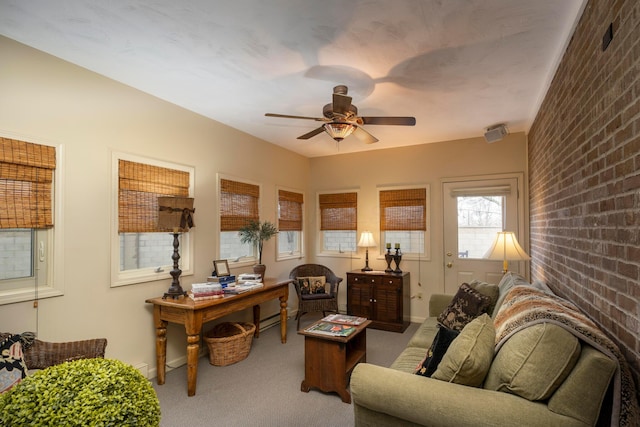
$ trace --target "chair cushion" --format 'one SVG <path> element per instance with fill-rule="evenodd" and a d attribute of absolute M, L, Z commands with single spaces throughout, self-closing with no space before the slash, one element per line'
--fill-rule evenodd
<path fill-rule="evenodd" d="M 489 315 L 485 313 L 467 324 L 457 337 L 453 340 L 433 375 L 432 378 L 458 384 L 479 387 L 482 383 L 490 367 L 494 355 L 495 339 L 495 329 Z"/>
<path fill-rule="evenodd" d="M 306 277 L 297 277 L 297 278 L 302 295 L 311 294 L 326 294 L 325 284 L 326 285 L 326 276 L 308 276 Z"/>
<path fill-rule="evenodd" d="M 0 393 L 5 392 L 18 383 L 27 376 L 27 367 L 24 361 L 24 356 L 22 348 L 21 334 L 6 336 L 0 343 Z"/>
<path fill-rule="evenodd" d="M 301 297 L 302 300 L 313 300 L 328 299 L 332 299 L 332 297 L 330 294 L 322 293 L 320 294 L 302 294 Z"/>
<path fill-rule="evenodd" d="M 438 317 L 438 322 L 446 327 L 460 331 L 470 322 L 488 309 L 491 303 L 491 298 L 472 288 L 467 283 L 463 283 L 459 288 L 456 294 L 449 305 Z"/>
<path fill-rule="evenodd" d="M 496 355 L 488 374 L 484 385 L 485 389 L 508 392 L 533 401 L 548 399 L 566 378 L 574 367 L 580 355 L 581 347 L 578 339 L 568 331 L 560 326 L 549 323 L 539 323 L 526 328 L 516 333 L 507 340 Z"/>

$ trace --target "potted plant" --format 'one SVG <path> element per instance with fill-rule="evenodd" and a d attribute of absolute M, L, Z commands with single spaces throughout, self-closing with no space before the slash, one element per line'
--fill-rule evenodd
<path fill-rule="evenodd" d="M 47 425 L 82 426 L 159 426 L 161 414 L 158 398 L 150 382 L 134 367 L 114 359 L 95 358 L 76 360 L 52 366 L 28 376 L 8 391 L 0 396 L 0 425 L 6 426 Z"/>
<path fill-rule="evenodd" d="M 262 262 L 262 254 L 264 242 L 269 240 L 278 233 L 277 227 L 272 223 L 268 221 L 261 222 L 256 220 L 249 220 L 246 225 L 239 230 L 240 239 L 243 244 L 249 243 L 255 246 L 257 245 L 258 253 L 258 263 L 254 267 L 254 272 L 261 274 L 261 278 L 264 278 L 264 273 L 267 267 Z"/>

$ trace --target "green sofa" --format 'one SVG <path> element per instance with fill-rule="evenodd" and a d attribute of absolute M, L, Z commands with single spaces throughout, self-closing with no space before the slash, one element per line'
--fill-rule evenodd
<path fill-rule="evenodd" d="M 544 322 L 518 330 L 509 337 L 494 355 L 492 347 L 488 372 L 479 386 L 471 386 L 414 374 L 416 369 L 424 359 L 438 330 L 437 316 L 450 305 L 453 295 L 432 295 L 429 304 L 429 315 L 410 340 L 406 347 L 390 367 L 383 367 L 365 363 L 357 364 L 352 373 L 350 383 L 356 426 L 510 426 L 591 426 L 602 423 L 609 424 L 611 416 L 611 405 L 602 403 L 611 400 L 612 379 L 618 366 L 617 361 L 555 324 Z M 553 294 L 544 284 L 532 285 L 516 274 L 507 273 L 498 286 L 499 292 L 489 322 L 494 323 L 506 294 L 514 287 L 526 286 L 540 291 L 537 295 Z"/>

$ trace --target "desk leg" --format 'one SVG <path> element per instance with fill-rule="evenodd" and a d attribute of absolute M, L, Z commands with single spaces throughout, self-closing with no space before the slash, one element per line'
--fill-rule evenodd
<path fill-rule="evenodd" d="M 283 296 L 279 297 L 280 303 L 280 317 L 281 339 L 281 343 L 286 343 L 287 339 L 287 309 L 286 311 L 288 295 Z"/>
<path fill-rule="evenodd" d="M 153 314 L 154 318 L 154 325 L 156 329 L 156 354 L 157 384 L 161 385 L 165 383 L 166 364 L 166 345 L 167 321 L 160 320 L 160 306 L 155 305 Z"/>
<path fill-rule="evenodd" d="M 195 335 L 187 335 L 187 372 L 188 392 L 188 396 L 194 396 L 196 393 L 196 388 L 197 374 L 198 362 L 199 348 L 200 334 Z"/>
<path fill-rule="evenodd" d="M 260 304 L 259 306 L 258 304 L 253 306 L 253 322 L 255 326 L 255 330 L 254 335 L 255 338 L 259 338 L 260 328 Z"/>

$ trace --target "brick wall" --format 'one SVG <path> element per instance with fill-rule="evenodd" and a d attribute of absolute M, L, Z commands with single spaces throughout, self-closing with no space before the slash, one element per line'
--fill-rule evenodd
<path fill-rule="evenodd" d="M 587 5 L 535 121 L 529 133 L 529 157 L 532 278 L 546 281 L 554 291 L 576 303 L 616 341 L 631 365 L 636 384 L 640 384 L 640 305 L 640 123 L 640 1 L 591 0 Z M 614 37 L 606 52 L 602 50 L 602 40 L 609 23 L 613 23 Z"/>

